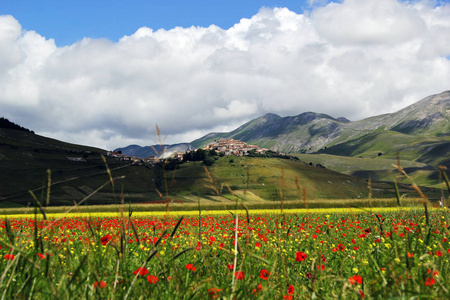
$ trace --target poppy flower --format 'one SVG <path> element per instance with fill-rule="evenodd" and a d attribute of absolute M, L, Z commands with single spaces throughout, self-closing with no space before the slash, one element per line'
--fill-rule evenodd
<path fill-rule="evenodd" d="M 365 296 L 365 295 L 363 291 L 361 290 L 359 290 L 359 291 L 361 298 L 363 298 L 364 300 Z"/>
<path fill-rule="evenodd" d="M 256 294 L 257 293 L 261 290 L 262 290 L 262 285 L 263 284 L 259 283 L 256 289 L 253 289 L 252 294 Z"/>
<path fill-rule="evenodd" d="M 4 259 L 8 260 L 12 260 L 16 257 L 12 254 L 6 254 L 5 256 L 4 254 Z"/>
<path fill-rule="evenodd" d="M 295 291 L 294 286 L 291 284 L 288 288 L 288 293 L 289 295 L 293 295 Z"/>
<path fill-rule="evenodd" d="M 94 284 L 94 289 L 95 289 L 99 287 L 101 288 L 105 288 L 107 285 L 108 284 L 104 281 L 100 281 L 100 282 L 99 284 L 96 280 Z"/>
<path fill-rule="evenodd" d="M 239 280 L 244 280 L 245 276 L 245 273 L 242 271 L 236 271 L 235 274 L 234 273 L 236 279 Z"/>
<path fill-rule="evenodd" d="M 307 254 L 304 253 L 300 251 L 301 252 L 297 252 L 296 255 L 296 261 L 299 262 L 305 260 L 307 258 Z"/>
<path fill-rule="evenodd" d="M 227 267 L 229 270 L 233 270 L 234 268 L 234 264 L 228 264 Z"/>
<path fill-rule="evenodd" d="M 41 253 L 37 253 L 37 257 L 38 256 L 41 258 L 39 259 L 44 259 L 47 257 L 45 255 Z"/>
<path fill-rule="evenodd" d="M 348 281 L 350 284 L 354 284 L 359 283 L 357 284 L 362 284 L 362 277 L 359 275 L 355 275 L 353 276 L 348 279 Z"/>
<path fill-rule="evenodd" d="M 156 284 L 159 280 L 160 279 L 156 276 L 154 275 L 150 275 L 148 276 L 147 277 L 147 281 L 152 284 Z"/>
<path fill-rule="evenodd" d="M 267 270 L 266 269 L 262 269 L 260 272 L 260 276 L 259 277 L 264 280 L 268 280 L 268 276 L 269 277 L 271 273 Z"/>
<path fill-rule="evenodd" d="M 435 279 L 433 278 L 427 278 L 425 282 L 426 287 L 427 286 L 431 286 L 435 284 Z"/>
<path fill-rule="evenodd" d="M 109 243 L 108 242 L 112 239 L 112 236 L 109 234 L 108 234 L 104 236 L 100 239 L 102 245 L 105 246 Z"/>
<path fill-rule="evenodd" d="M 136 275 L 143 276 L 149 273 L 149 272 L 146 268 L 140 267 L 138 269 L 133 272 Z"/>
<path fill-rule="evenodd" d="M 186 269 L 194 271 L 196 271 L 196 267 L 193 266 L 193 264 L 190 264 L 190 263 L 186 265 Z"/>
<path fill-rule="evenodd" d="M 221 291 L 223 290 L 218 288 L 212 287 L 208 289 L 208 295 L 210 299 L 216 299 L 220 298 L 220 291 Z"/>

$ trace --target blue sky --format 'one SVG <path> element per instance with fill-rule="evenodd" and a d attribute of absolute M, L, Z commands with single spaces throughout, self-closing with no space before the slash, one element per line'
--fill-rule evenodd
<path fill-rule="evenodd" d="M 169 143 L 189 142 L 211 132 L 230 131 L 252 119 L 268 113 L 291 116 L 310 111 L 356 120 L 401 109 L 427 96 L 450 89 L 450 4 L 446 1 L 420 0 L 409 1 L 389 0 L 345 0 L 333 2 L 318 0 L 290 1 L 241 0 L 177 1 L 128 1 L 0 0 L 0 115 L 39 134 L 69 142 L 113 149 L 133 144 L 146 145 L 153 144 L 156 123 Z"/>
<path fill-rule="evenodd" d="M 72 44 L 85 37 L 96 38 L 106 38 L 116 41 L 123 36 L 134 33 L 138 28 L 146 26 L 156 30 L 162 28 L 167 30 L 179 26 L 183 27 L 198 26 L 207 27 L 214 24 L 226 30 L 244 18 L 249 18 L 258 13 L 261 7 L 287 7 L 292 11 L 299 13 L 311 8 L 309 1 L 291 0 L 279 1 L 273 0 L 205 0 L 190 1 L 182 0 L 139 0 L 120 1 L 114 0 L 40 0 L 36 1 L 22 0 L 1 0 L 0 14 L 12 14 L 21 24 L 24 30 L 35 30 L 47 38 L 53 38 L 58 46 L 62 46 Z"/>

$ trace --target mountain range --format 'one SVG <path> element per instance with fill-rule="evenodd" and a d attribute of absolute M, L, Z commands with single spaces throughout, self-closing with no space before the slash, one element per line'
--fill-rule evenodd
<path fill-rule="evenodd" d="M 163 173 L 162 166 L 138 165 L 106 156 L 106 150 L 63 142 L 38 135 L 32 131 L 4 119 L 0 120 L 0 207 L 29 206 L 35 196 L 42 203 L 51 199 L 50 205 L 70 205 L 82 198 L 90 204 L 120 203 L 122 194 L 129 202 L 160 201 L 161 184 L 168 184 L 164 178 L 171 178 L 169 187 L 164 189 L 170 196 L 185 202 L 197 202 L 199 195 L 212 201 L 222 201 L 211 196 L 210 181 L 214 181 L 218 190 L 227 185 L 236 193 L 246 198 L 246 192 L 257 200 L 299 199 L 299 183 L 309 199 L 337 199 L 363 197 L 367 194 L 367 179 L 371 179 L 372 197 L 393 197 L 393 179 L 402 181 L 401 194 L 415 195 L 408 178 L 397 179 L 399 173 L 393 166 L 400 152 L 401 164 L 417 184 L 427 187 L 426 194 L 439 198 L 442 193 L 442 179 L 437 168 L 442 165 L 450 169 L 450 91 L 424 99 L 395 113 L 372 117 L 359 121 L 351 122 L 344 118 L 336 118 L 323 114 L 307 112 L 293 117 L 281 117 L 274 114 L 267 114 L 255 119 L 228 133 L 212 133 L 190 143 L 149 147 L 131 146 L 122 149 L 123 154 L 145 157 L 173 151 L 182 152 L 189 148 L 193 149 L 201 147 L 218 138 L 233 138 L 275 150 L 291 153 L 291 157 L 285 158 L 233 157 L 216 157 L 214 164 L 206 174 L 203 164 L 198 162 L 186 162 Z M 115 185 L 106 186 L 113 181 L 109 176 L 114 176 Z"/>
<path fill-rule="evenodd" d="M 239 140 L 266 148 L 287 153 L 326 153 L 347 156 L 375 157 L 379 154 L 389 151 L 391 155 L 413 144 L 424 149 L 420 152 L 428 152 L 440 147 L 444 150 L 449 150 L 450 144 L 450 91 L 446 91 L 439 94 L 430 96 L 394 113 L 380 115 L 352 122 L 343 117 L 337 118 L 324 114 L 312 112 L 307 112 L 294 116 L 281 117 L 275 114 L 269 113 L 248 122 L 231 132 L 217 133 L 211 133 L 189 143 L 170 145 L 164 145 L 167 154 L 176 151 L 184 151 L 189 148 L 197 148 L 202 147 L 217 139 L 223 138 Z M 138 153 L 144 157 L 158 154 L 150 147 L 142 147 L 133 145 L 123 148 L 117 148 L 125 154 L 134 155 Z M 362 150 L 371 148 L 369 144 L 378 141 L 387 145 L 373 148 L 369 154 Z M 422 159 L 430 161 L 430 157 Z"/>

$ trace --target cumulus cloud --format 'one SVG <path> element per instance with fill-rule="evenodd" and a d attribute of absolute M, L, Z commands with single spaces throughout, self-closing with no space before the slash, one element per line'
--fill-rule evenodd
<path fill-rule="evenodd" d="M 335 117 L 344 116 L 353 120 L 397 110 L 426 96 L 449 89 L 450 67 L 450 5 L 433 6 L 428 2 L 400 2 L 393 0 L 346 0 L 341 3 L 315 4 L 309 12 L 298 14 L 285 8 L 263 8 L 250 19 L 244 19 L 227 30 L 214 26 L 154 30 L 143 27 L 115 42 L 104 39 L 85 39 L 66 47 L 57 47 L 52 39 L 46 39 L 36 32 L 22 30 L 20 23 L 12 16 L 0 16 L 0 100 L 2 115 L 41 134 L 67 141 L 110 149 L 131 144 L 149 145 L 154 143 L 155 123 L 159 126 L 168 143 L 188 142 L 212 131 L 232 130 L 244 122 L 268 112 L 284 115 L 295 115 L 307 111 L 326 113 Z"/>

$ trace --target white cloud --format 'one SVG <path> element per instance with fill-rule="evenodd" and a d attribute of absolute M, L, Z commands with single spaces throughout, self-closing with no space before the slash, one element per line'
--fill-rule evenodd
<path fill-rule="evenodd" d="M 332 3 L 322 8 L 316 9 L 312 15 L 312 19 L 320 35 L 335 44 L 398 44 L 416 38 L 421 37 L 425 29 L 424 22 L 416 10 L 394 0 L 348 0 L 343 3 Z"/>
<path fill-rule="evenodd" d="M 450 54 L 450 5 L 434 7 L 427 2 L 399 2 L 392 0 L 348 0 L 317 7 L 304 14 L 297 14 L 285 8 L 263 9 L 250 19 L 243 19 L 227 31 L 213 25 L 207 28 L 195 27 L 156 31 L 144 27 L 116 42 L 100 39 L 84 39 L 72 45 L 58 48 L 53 40 L 45 38 L 33 31 L 23 31 L 18 21 L 11 16 L 0 16 L 0 102 L 3 116 L 43 134 L 67 141 L 111 149 L 132 143 L 146 145 L 153 143 L 156 123 L 169 143 L 187 142 L 212 131 L 233 129 L 244 122 L 268 112 L 284 115 L 295 115 L 307 111 L 326 113 L 335 117 L 344 116 L 352 120 L 397 110 L 426 96 L 449 89 L 450 63 L 447 58 Z"/>

